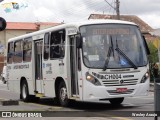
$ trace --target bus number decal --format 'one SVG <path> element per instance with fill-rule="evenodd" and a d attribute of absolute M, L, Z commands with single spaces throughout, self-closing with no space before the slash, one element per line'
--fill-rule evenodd
<path fill-rule="evenodd" d="M 108 80 L 109 79 L 121 79 L 121 77 L 122 79 L 121 74 L 108 74 L 106 76 L 105 74 L 105 78 Z"/>
<path fill-rule="evenodd" d="M 46 74 L 52 74 L 52 64 L 51 63 L 47 63 L 45 67 L 49 69 L 46 71 Z"/>
<path fill-rule="evenodd" d="M 29 68 L 29 64 L 25 64 L 27 65 L 16 65 L 12 68 L 15 69 L 25 69 Z"/>

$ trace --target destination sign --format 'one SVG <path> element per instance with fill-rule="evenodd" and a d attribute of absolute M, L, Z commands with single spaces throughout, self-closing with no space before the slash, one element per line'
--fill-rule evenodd
<path fill-rule="evenodd" d="M 130 30 L 126 28 L 118 28 L 114 29 L 114 28 L 109 29 L 111 28 L 108 28 L 104 29 L 93 29 L 92 32 L 93 35 L 98 35 L 109 34 L 113 35 L 118 34 L 130 34 Z"/>

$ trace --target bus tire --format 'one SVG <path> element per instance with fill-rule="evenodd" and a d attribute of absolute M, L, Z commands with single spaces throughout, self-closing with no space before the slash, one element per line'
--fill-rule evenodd
<path fill-rule="evenodd" d="M 114 99 L 109 99 L 110 103 L 114 105 L 119 105 L 123 102 L 124 98 L 112 98 Z"/>
<path fill-rule="evenodd" d="M 65 107 L 69 105 L 69 100 L 67 94 L 67 90 L 66 86 L 64 82 L 60 82 L 58 90 L 58 100 L 60 104 L 60 105 Z"/>
<path fill-rule="evenodd" d="M 28 102 L 30 98 L 28 88 L 27 82 L 25 80 L 23 83 L 22 81 L 21 90 L 21 97 L 24 102 Z"/>

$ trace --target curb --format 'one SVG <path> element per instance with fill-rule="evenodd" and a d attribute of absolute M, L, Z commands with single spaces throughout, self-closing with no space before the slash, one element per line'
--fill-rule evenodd
<path fill-rule="evenodd" d="M 150 83 L 150 87 L 149 92 L 154 92 L 154 83 Z"/>
<path fill-rule="evenodd" d="M 5 106 L 18 105 L 19 105 L 19 101 L 17 100 L 10 100 L 0 99 L 0 105 Z"/>

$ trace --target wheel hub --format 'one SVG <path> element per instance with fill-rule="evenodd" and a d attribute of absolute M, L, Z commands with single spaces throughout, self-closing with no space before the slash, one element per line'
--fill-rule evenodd
<path fill-rule="evenodd" d="M 26 85 L 24 85 L 22 89 L 22 94 L 23 98 L 26 98 L 27 95 L 26 90 Z"/>
<path fill-rule="evenodd" d="M 67 89 L 63 87 L 63 89 L 62 87 L 60 92 L 61 98 L 61 100 L 64 101 L 66 99 L 67 95 Z"/>

